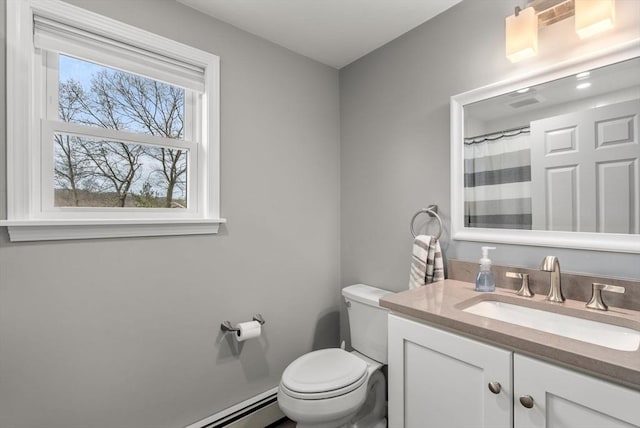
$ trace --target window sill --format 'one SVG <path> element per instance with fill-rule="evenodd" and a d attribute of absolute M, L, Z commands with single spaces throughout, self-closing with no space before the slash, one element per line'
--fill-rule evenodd
<path fill-rule="evenodd" d="M 9 238 L 13 242 L 59 240 L 107 238 L 161 236 L 212 234 L 217 234 L 220 224 L 226 223 L 226 219 L 125 219 L 121 220 L 0 220 L 0 227 L 8 227 Z"/>

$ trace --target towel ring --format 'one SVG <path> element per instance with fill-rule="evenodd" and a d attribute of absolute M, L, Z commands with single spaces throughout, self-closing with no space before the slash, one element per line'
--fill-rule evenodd
<path fill-rule="evenodd" d="M 432 217 L 435 217 L 439 225 L 439 230 L 434 239 L 439 239 L 442 233 L 443 227 L 443 223 L 441 217 L 437 213 L 438 208 L 437 205 L 431 205 L 426 208 L 424 208 L 415 213 L 412 218 L 410 224 L 410 229 L 411 233 L 414 238 L 417 236 L 414 230 L 414 226 L 415 220 L 419 214 L 425 213 Z"/>

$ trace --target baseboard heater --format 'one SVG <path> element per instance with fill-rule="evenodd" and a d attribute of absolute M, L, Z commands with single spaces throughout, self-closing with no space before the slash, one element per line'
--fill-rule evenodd
<path fill-rule="evenodd" d="M 252 414 L 259 412 L 263 409 L 277 402 L 277 387 L 255 396 L 196 423 L 190 425 L 184 428 L 221 428 L 230 426 L 244 418 Z"/>

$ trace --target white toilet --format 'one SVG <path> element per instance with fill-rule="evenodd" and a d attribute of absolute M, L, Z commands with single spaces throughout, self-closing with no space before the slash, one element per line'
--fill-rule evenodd
<path fill-rule="evenodd" d="M 284 370 L 278 392 L 278 404 L 286 416 L 297 422 L 297 428 L 386 428 L 386 381 L 381 369 L 387 362 L 387 310 L 379 306 L 379 298 L 392 292 L 361 284 L 345 287 L 342 292 L 347 304 L 353 352 L 348 352 L 339 348 L 326 349 L 307 353 L 294 361 Z"/>

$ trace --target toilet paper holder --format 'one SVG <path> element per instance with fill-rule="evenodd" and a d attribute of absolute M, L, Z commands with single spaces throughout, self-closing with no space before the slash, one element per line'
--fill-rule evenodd
<path fill-rule="evenodd" d="M 239 328 L 234 327 L 230 322 L 231 321 L 223 321 L 221 324 L 221 330 L 225 332 L 232 332 L 236 333 L 239 332 Z M 257 321 L 260 325 L 264 325 L 266 321 L 264 319 L 261 314 L 258 313 L 253 316 L 253 321 Z"/>

